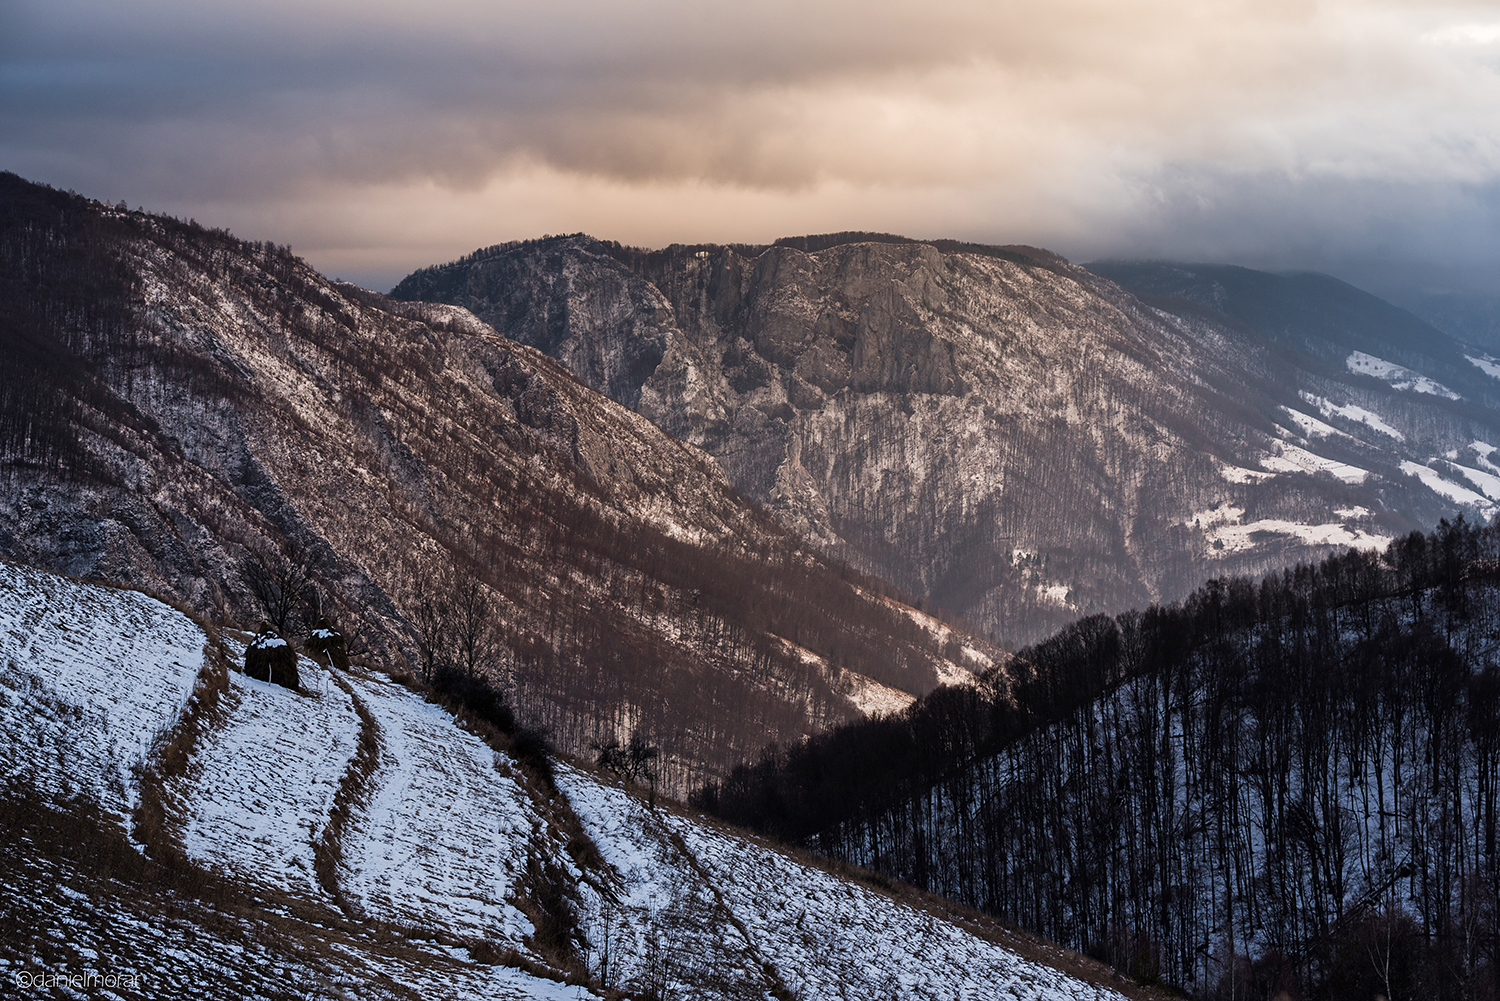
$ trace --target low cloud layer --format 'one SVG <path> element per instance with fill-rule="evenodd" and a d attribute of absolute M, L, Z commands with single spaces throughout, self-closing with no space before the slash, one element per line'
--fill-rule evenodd
<path fill-rule="evenodd" d="M 49 183 L 186 215 L 292 245 L 325 270 L 384 288 L 409 269 L 500 240 L 579 229 L 628 242 L 753 241 L 791 233 L 853 228 L 1047 245 L 1075 257 L 1117 255 L 1209 258 L 1339 271 L 1408 260 L 1483 285 L 1500 266 L 1500 3 L 1069 0 L 1049 4 L 876 2 L 719 4 L 665 0 L 522 3 L 266 2 L 216 5 L 160 0 L 124 5 L 78 0 L 0 0 L 0 166 Z"/>

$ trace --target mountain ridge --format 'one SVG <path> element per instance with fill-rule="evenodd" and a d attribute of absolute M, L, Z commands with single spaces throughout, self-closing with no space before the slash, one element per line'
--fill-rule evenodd
<path fill-rule="evenodd" d="M 578 235 L 509 244 L 412 274 L 392 294 L 462 304 L 505 333 L 558 359 L 585 382 L 715 456 L 735 483 L 810 543 L 1012 642 L 1034 640 L 1076 616 L 1179 596 L 1215 573 L 1262 572 L 1353 544 L 1370 547 L 1463 510 L 1489 517 L 1500 493 L 1487 464 L 1500 429 L 1500 382 L 1456 352 L 1462 374 L 1407 353 L 1395 360 L 1367 353 L 1372 373 L 1348 369 L 1349 345 L 1324 337 L 1320 355 L 1307 354 L 1209 306 L 1173 310 L 1043 251 L 852 233 L 750 246 L 699 245 L 640 251 Z"/>
<path fill-rule="evenodd" d="M 866 714 L 993 665 L 1001 655 L 984 640 L 884 600 L 890 588 L 815 555 L 732 488 L 714 460 L 594 393 L 549 357 L 505 339 L 459 307 L 405 303 L 326 280 L 280 246 L 248 243 L 183 222 L 119 209 L 0 176 L 0 332 L 15 363 L 0 373 L 0 554 L 74 575 L 149 587 L 217 617 L 253 627 L 261 613 L 244 580 L 250 556 L 303 566 L 321 594 L 322 611 L 367 652 L 395 666 L 422 661 L 418 611 L 429 598 L 448 600 L 460 580 L 476 579 L 491 609 L 483 671 L 525 721 L 576 753 L 639 733 L 662 749 L 662 782 L 681 790 L 770 740 L 795 740 L 850 713 Z"/>

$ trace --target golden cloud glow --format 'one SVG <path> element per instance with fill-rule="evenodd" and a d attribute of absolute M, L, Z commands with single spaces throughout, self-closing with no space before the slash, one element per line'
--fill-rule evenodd
<path fill-rule="evenodd" d="M 634 242 L 759 239 L 826 228 L 862 228 L 1039 242 L 1090 252 L 1143 241 L 1153 250 L 1234 245 L 1256 198 L 1270 217 L 1300 228 L 1283 242 L 1368 240 L 1371 211 L 1397 214 L 1402 198 L 1428 218 L 1456 192 L 1490 205 L 1500 172 L 1500 82 L 1494 50 L 1500 5 L 1290 0 L 1060 0 L 1049 4 L 880 2 L 716 4 L 704 0 L 532 3 L 267 2 L 216 7 L 166 0 L 129 5 L 25 0 L 10 41 L 1 43 L 0 153 L 6 165 L 37 178 L 230 223 L 252 235 L 289 239 L 320 265 L 358 275 L 388 274 L 506 238 L 578 229 Z M 1309 197 L 1322 204 L 1332 200 L 1353 215 L 1322 237 L 1305 230 Z"/>

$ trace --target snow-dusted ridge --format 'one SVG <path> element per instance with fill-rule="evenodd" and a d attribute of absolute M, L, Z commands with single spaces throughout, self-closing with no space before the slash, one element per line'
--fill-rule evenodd
<path fill-rule="evenodd" d="M 117 884 L 107 893 L 85 862 L 45 849 L 0 859 L 0 902 L 44 927 L 64 927 L 46 961 L 103 967 L 141 978 L 147 996 L 230 997 L 293 980 L 299 997 L 408 997 L 581 999 L 613 988 L 672 997 L 836 999 L 874 997 L 1107 1001 L 1120 996 L 975 934 L 960 922 L 805 864 L 754 840 L 643 801 L 575 766 L 558 766 L 559 798 L 550 798 L 511 760 L 415 691 L 359 667 L 344 673 L 303 658 L 297 692 L 231 674 L 214 707 L 201 711 L 190 761 L 165 779 L 166 826 L 139 847 L 155 854 L 174 836 L 205 884 L 239 889 L 246 901 L 221 918 L 214 902 L 178 901 L 170 921 L 155 917 L 156 891 Z M 124 817 L 154 773 L 153 741 L 174 730 L 199 678 L 211 677 L 210 639 L 190 619 L 141 594 L 111 590 L 0 562 L 0 651 L 5 659 L 0 701 L 0 757 L 6 776 L 35 786 L 45 805 L 82 793 Z M 564 874 L 574 916 L 576 959 L 568 984 L 553 952 L 536 942 L 533 879 L 547 867 Z M 380 754 L 368 790 L 343 821 L 337 864 L 329 869 L 326 837 L 341 786 L 372 723 Z M 0 972 L 43 961 L 37 938 L 0 942 Z M 243 651 L 228 640 L 221 652 L 232 659 Z"/>
<path fill-rule="evenodd" d="M 506 335 L 544 350 L 588 384 L 718 457 L 738 489 L 764 503 L 802 539 L 1014 643 L 1040 639 L 1087 610 L 1121 610 L 1179 596 L 1208 576 L 1227 572 L 1251 575 L 1329 554 L 1323 534 L 1279 535 L 1208 556 L 1170 528 L 1207 503 L 1229 502 L 1289 523 L 1332 524 L 1336 507 L 1364 506 L 1391 531 L 1456 515 L 1455 504 L 1397 470 L 1416 440 L 1429 453 L 1459 446 L 1458 435 L 1494 440 L 1500 394 L 1435 329 L 1432 353 L 1409 349 L 1380 332 L 1422 326 L 1350 289 L 1299 293 L 1297 281 L 1246 274 L 1222 277 L 1284 310 L 1304 342 L 1285 355 L 1281 333 L 1255 322 L 1220 323 L 1228 304 L 1175 265 L 1078 269 L 1056 258 L 847 234 L 763 247 L 624 249 L 579 234 L 495 247 L 412 275 L 394 291 L 398 298 L 462 303 Z M 1049 556 L 1051 573 L 1020 572 L 1005 559 L 1015 549 Z M 1379 321 L 1362 342 L 1346 344 L 1348 328 Z M 1453 420 L 1459 393 L 1466 418 Z M 1161 308 L 1170 300 L 1202 309 Z"/>

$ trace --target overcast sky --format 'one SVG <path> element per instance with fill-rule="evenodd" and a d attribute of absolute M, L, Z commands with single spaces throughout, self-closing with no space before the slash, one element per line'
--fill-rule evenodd
<path fill-rule="evenodd" d="M 1115 255 L 1230 261 L 1271 268 L 1317 267 L 1369 284 L 1409 275 L 1434 288 L 1453 283 L 1500 291 L 1500 3 L 1304 2 L 1297 0 L 1055 0 L 1020 2 L 618 0 L 351 2 L 324 0 L 0 0 L 0 167 L 52 185 L 230 227 L 241 236 L 287 243 L 325 272 L 384 290 L 410 270 L 504 240 L 577 230 L 634 244 L 768 241 L 776 236 L 853 229 L 1045 246 L 1078 260 Z"/>

